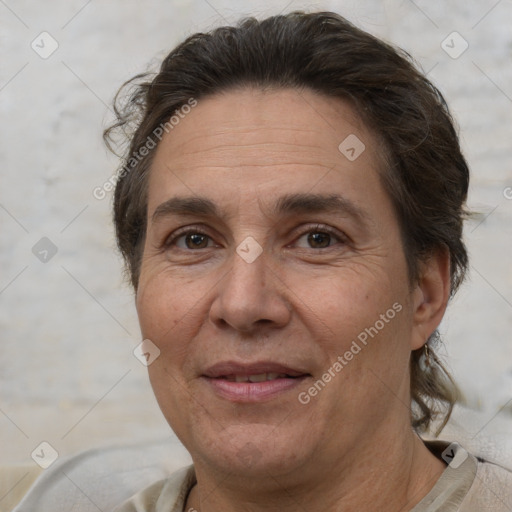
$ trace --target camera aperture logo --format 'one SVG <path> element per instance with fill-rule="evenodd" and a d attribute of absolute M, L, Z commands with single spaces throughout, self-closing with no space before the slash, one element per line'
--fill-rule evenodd
<path fill-rule="evenodd" d="M 134 356 L 145 366 L 149 366 L 159 357 L 161 352 L 157 345 L 148 339 L 144 339 L 133 351 Z"/>

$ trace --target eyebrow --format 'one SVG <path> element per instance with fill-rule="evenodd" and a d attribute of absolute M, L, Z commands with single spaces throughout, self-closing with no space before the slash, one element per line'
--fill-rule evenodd
<path fill-rule="evenodd" d="M 312 213 L 340 213 L 346 216 L 352 217 L 357 221 L 364 224 L 369 220 L 369 216 L 364 210 L 348 199 L 337 194 L 322 194 L 299 193 L 282 195 L 270 209 L 271 214 L 277 216 Z M 162 218 L 173 215 L 179 215 L 184 216 L 188 215 L 209 217 L 221 217 L 219 209 L 212 200 L 199 196 L 173 197 L 159 205 L 155 210 L 152 216 L 152 222 L 156 222 Z"/>

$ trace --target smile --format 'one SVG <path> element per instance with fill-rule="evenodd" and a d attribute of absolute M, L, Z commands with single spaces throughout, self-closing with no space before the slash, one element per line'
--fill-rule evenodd
<path fill-rule="evenodd" d="M 202 379 L 206 382 L 210 390 L 220 398 L 237 403 L 252 403 L 272 400 L 298 387 L 303 380 L 311 376 L 310 374 L 297 369 L 273 362 L 259 362 L 251 364 L 243 364 L 232 362 L 224 362 L 212 366 L 202 375 Z"/>

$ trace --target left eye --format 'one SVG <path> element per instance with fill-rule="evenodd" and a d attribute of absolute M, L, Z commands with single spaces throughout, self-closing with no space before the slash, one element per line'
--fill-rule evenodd
<path fill-rule="evenodd" d="M 320 249 L 330 247 L 333 243 L 341 241 L 338 237 L 330 233 L 323 231 L 315 230 L 317 231 L 311 231 L 301 236 L 297 241 L 297 246 L 304 248 L 311 248 Z"/>

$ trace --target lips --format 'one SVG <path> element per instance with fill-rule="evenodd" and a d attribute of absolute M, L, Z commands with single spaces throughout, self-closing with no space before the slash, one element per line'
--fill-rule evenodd
<path fill-rule="evenodd" d="M 264 361 L 248 364 L 243 364 L 228 361 L 215 364 L 206 370 L 202 376 L 208 383 L 211 389 L 222 398 L 236 402 L 251 402 L 266 401 L 294 388 L 303 380 L 311 375 L 299 369 L 275 362 Z"/>
<path fill-rule="evenodd" d="M 221 362 L 214 365 L 209 368 L 204 372 L 204 376 L 211 378 L 225 378 L 229 376 L 246 376 L 246 377 L 265 374 L 276 374 L 291 377 L 298 377 L 307 373 L 306 372 L 276 362 L 264 361 L 247 364 L 243 364 L 235 362 Z"/>

